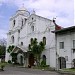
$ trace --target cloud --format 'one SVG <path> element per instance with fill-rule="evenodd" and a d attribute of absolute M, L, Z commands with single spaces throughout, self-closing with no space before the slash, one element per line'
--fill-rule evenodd
<path fill-rule="evenodd" d="M 18 7 L 21 7 L 23 3 L 27 9 L 32 10 L 34 9 L 36 12 L 36 14 L 44 17 L 52 19 L 52 18 L 57 16 L 57 20 L 56 18 L 57 23 L 63 26 L 67 27 L 68 26 L 72 26 L 70 25 L 74 24 L 74 0 L 13 0 L 15 1 L 11 0 L 0 0 L 0 3 L 5 3 L 9 6 L 14 5 Z"/>
<path fill-rule="evenodd" d="M 0 29 L 0 39 L 7 38 L 7 34 L 6 36 L 7 30 L 1 29 Z"/>

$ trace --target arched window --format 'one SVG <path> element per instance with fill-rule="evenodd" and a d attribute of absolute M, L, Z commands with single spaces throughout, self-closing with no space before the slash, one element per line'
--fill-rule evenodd
<path fill-rule="evenodd" d="M 32 19 L 33 21 L 33 16 Z"/>
<path fill-rule="evenodd" d="M 13 28 L 15 25 L 16 20 L 13 20 Z"/>
<path fill-rule="evenodd" d="M 43 56 L 43 60 L 46 60 L 46 56 L 44 54 Z"/>
<path fill-rule="evenodd" d="M 31 30 L 34 31 L 34 26 L 31 26 Z"/>
<path fill-rule="evenodd" d="M 22 20 L 22 27 L 23 25 L 23 18 Z"/>
<path fill-rule="evenodd" d="M 44 55 L 43 54 L 42 59 L 45 66 L 46 64 L 46 56 Z"/>
<path fill-rule="evenodd" d="M 27 20 L 26 17 L 25 19 L 24 17 L 26 23 Z"/>
<path fill-rule="evenodd" d="M 18 33 L 20 33 L 20 30 L 18 30 Z"/>
<path fill-rule="evenodd" d="M 12 43 L 14 43 L 14 36 L 12 36 L 11 39 L 12 39 Z"/>
<path fill-rule="evenodd" d="M 21 42 L 21 46 L 23 46 L 23 42 Z"/>
<path fill-rule="evenodd" d="M 43 37 L 43 42 L 46 46 L 46 37 Z"/>

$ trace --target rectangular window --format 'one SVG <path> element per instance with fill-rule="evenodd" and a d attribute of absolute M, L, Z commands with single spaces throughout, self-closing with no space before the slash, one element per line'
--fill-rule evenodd
<path fill-rule="evenodd" d="M 73 48 L 75 48 L 75 40 L 73 40 Z"/>
<path fill-rule="evenodd" d="M 60 49 L 64 49 L 64 42 L 60 42 Z"/>

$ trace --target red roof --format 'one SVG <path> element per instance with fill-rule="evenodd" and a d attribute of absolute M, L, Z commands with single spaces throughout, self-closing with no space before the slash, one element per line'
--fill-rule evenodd
<path fill-rule="evenodd" d="M 63 28 L 64 27 L 62 27 L 58 25 L 56 25 L 55 30 L 59 30 Z"/>

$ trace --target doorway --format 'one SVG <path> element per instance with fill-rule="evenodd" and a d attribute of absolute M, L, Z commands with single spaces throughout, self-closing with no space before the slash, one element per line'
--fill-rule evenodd
<path fill-rule="evenodd" d="M 20 56 L 20 64 L 23 65 L 23 56 Z"/>
<path fill-rule="evenodd" d="M 29 64 L 30 66 L 34 66 L 34 55 L 33 54 L 29 54 Z"/>
<path fill-rule="evenodd" d="M 58 59 L 59 69 L 66 68 L 66 61 L 64 57 L 59 57 Z"/>

